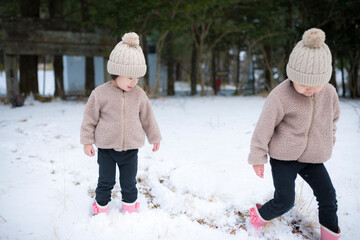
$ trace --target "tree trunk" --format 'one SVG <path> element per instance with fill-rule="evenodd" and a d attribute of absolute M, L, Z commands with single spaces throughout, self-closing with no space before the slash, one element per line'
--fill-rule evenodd
<path fill-rule="evenodd" d="M 345 83 L 344 70 L 343 56 L 341 56 L 340 61 L 341 72 L 342 80 L 342 97 L 345 97 L 346 95 L 346 87 Z"/>
<path fill-rule="evenodd" d="M 50 18 L 55 18 L 62 19 L 63 17 L 63 0 L 49 0 L 49 12 Z"/>
<path fill-rule="evenodd" d="M 200 40 L 198 52 L 198 65 L 200 73 L 200 77 L 201 91 L 201 96 L 205 96 L 205 85 L 204 72 L 202 67 L 203 63 L 203 59 L 202 57 L 204 44 L 203 41 Z"/>
<path fill-rule="evenodd" d="M 197 93 L 196 84 L 197 86 L 197 49 L 195 45 L 195 43 L 193 43 L 191 59 L 191 73 L 190 77 L 191 85 L 191 95 L 196 95 Z"/>
<path fill-rule="evenodd" d="M 251 71 L 252 69 L 251 73 L 252 75 L 251 77 L 252 91 L 252 95 L 255 95 L 256 91 L 255 90 L 255 70 L 253 58 L 251 56 L 251 61 L 250 59 L 252 67 Z"/>
<path fill-rule="evenodd" d="M 55 97 L 59 97 L 63 100 L 67 99 L 66 98 L 64 89 L 63 74 L 63 59 L 62 55 L 56 55 L 58 56 L 54 56 L 54 63 L 53 61 L 55 80 Z"/>
<path fill-rule="evenodd" d="M 54 56 L 53 64 L 54 68 L 55 84 L 55 94 L 54 92 L 55 97 L 59 97 L 64 100 L 66 99 L 65 94 L 64 88 L 63 67 L 63 56 L 61 55 L 58 55 Z M 49 0 L 49 12 L 50 18 L 62 19 L 63 17 L 63 0 Z"/>
<path fill-rule="evenodd" d="M 169 31 L 167 31 L 162 34 L 162 36 L 161 34 L 157 42 L 156 47 L 156 73 L 155 90 L 155 97 L 158 97 L 160 93 L 160 72 L 161 56 L 161 52 L 167 35 Z"/>
<path fill-rule="evenodd" d="M 235 78 L 234 80 L 236 88 L 235 91 L 235 95 L 238 95 L 239 94 L 238 89 L 240 82 L 240 43 L 237 47 L 236 64 L 235 69 L 236 73 L 235 74 Z"/>
<path fill-rule="evenodd" d="M 20 5 L 21 15 L 25 17 L 39 18 L 40 16 L 40 0 L 22 0 Z"/>
<path fill-rule="evenodd" d="M 357 63 L 358 64 L 354 63 L 354 87 L 356 88 L 355 93 L 356 98 L 359 98 L 360 97 L 359 84 L 359 78 L 358 80 L 359 72 L 359 64 L 360 58 L 359 60 L 358 58 Z"/>
<path fill-rule="evenodd" d="M 334 51 L 332 55 L 332 73 L 330 81 L 330 85 L 331 83 L 335 88 L 337 92 L 338 88 L 337 90 L 336 75 L 336 52 Z"/>
<path fill-rule="evenodd" d="M 175 81 L 180 81 L 181 79 L 181 66 L 180 62 L 177 62 L 176 65 L 176 76 Z"/>
<path fill-rule="evenodd" d="M 360 57 L 360 51 L 355 51 L 357 52 L 350 52 L 349 57 L 350 55 L 350 62 L 349 79 L 350 85 L 349 83 L 350 93 L 351 98 L 355 99 L 356 98 L 359 96 L 358 85 L 358 72 Z"/>
<path fill-rule="evenodd" d="M 31 91 L 35 95 L 39 93 L 38 86 L 37 66 L 38 62 L 38 57 L 35 55 L 20 55 L 20 84 L 19 86 L 21 94 L 22 93 L 29 95 Z M 21 11 L 21 16 L 26 17 L 39 18 L 40 14 L 40 0 L 22 0 L 20 5 Z"/>
<path fill-rule="evenodd" d="M 266 43 L 263 47 L 264 54 L 265 72 L 265 91 L 269 93 L 272 90 L 274 86 L 273 74 L 272 67 L 272 57 L 271 46 L 267 44 Z"/>
<path fill-rule="evenodd" d="M 218 89 L 217 90 L 216 77 L 216 54 L 214 48 L 212 48 L 211 53 L 211 75 L 210 73 L 212 87 L 215 95 L 217 95 Z"/>
<path fill-rule="evenodd" d="M 291 31 L 293 28 L 293 15 L 292 8 L 293 10 L 293 5 L 292 1 L 284 0 L 283 0 L 283 4 L 284 4 L 286 9 L 285 14 L 285 25 L 287 30 L 291 32 Z M 291 35 L 286 42 L 284 46 L 285 56 L 284 64 L 283 73 L 284 78 L 286 79 L 286 68 L 289 57 L 290 54 L 293 46 L 292 45 L 292 40 Z"/>
<path fill-rule="evenodd" d="M 252 45 L 248 44 L 250 45 L 246 53 L 246 58 L 244 64 L 243 63 L 242 74 L 241 81 L 237 91 L 239 94 L 239 96 L 242 92 L 242 89 L 248 79 L 247 77 L 248 71 L 248 67 L 252 57 Z"/>
<path fill-rule="evenodd" d="M 88 0 L 80 0 L 81 6 L 81 14 L 83 23 L 88 24 L 88 22 L 90 19 L 89 5 Z"/>
<path fill-rule="evenodd" d="M 356 64 L 355 67 L 356 84 L 357 86 L 357 98 L 360 98 L 360 94 L 359 83 L 359 78 L 358 80 L 359 74 L 359 64 Z"/>
<path fill-rule="evenodd" d="M 147 41 L 146 34 L 142 34 L 141 37 L 142 40 L 141 40 L 143 52 L 144 54 L 145 60 L 147 64 L 149 67 L 148 57 L 148 46 Z M 150 68 L 148 67 L 145 76 L 144 75 L 143 79 L 144 90 L 148 95 L 150 90 L 149 83 L 149 72 Z"/>
<path fill-rule="evenodd" d="M 159 85 L 160 78 L 159 80 L 160 76 L 160 62 L 161 64 L 160 59 L 162 57 L 158 55 L 161 55 L 161 51 L 157 49 L 159 48 L 157 46 L 156 53 L 156 76 L 154 89 L 153 94 L 150 95 L 157 97 L 158 97 L 159 93 L 159 86 L 160 84 Z"/>
<path fill-rule="evenodd" d="M 85 91 L 85 96 L 89 96 L 94 88 L 95 88 L 95 80 L 94 71 L 95 73 L 94 66 L 94 58 L 92 57 L 86 57 L 85 62 L 86 60 L 85 67 L 85 85 L 84 87 Z M 90 19 L 90 15 L 89 8 L 88 0 L 80 0 L 81 4 L 81 8 L 82 20 L 85 25 L 89 24 Z"/>
<path fill-rule="evenodd" d="M 166 56 L 167 62 L 167 75 L 168 79 L 167 84 L 167 93 L 169 96 L 173 96 L 175 95 L 174 80 L 174 69 L 173 50 L 173 38 L 171 30 L 168 34 L 167 39 L 167 53 L 166 51 L 167 57 Z"/>

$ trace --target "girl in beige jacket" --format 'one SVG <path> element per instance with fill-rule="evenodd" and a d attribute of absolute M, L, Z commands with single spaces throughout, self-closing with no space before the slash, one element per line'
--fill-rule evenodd
<path fill-rule="evenodd" d="M 144 76 L 147 68 L 142 50 L 139 44 L 139 36 L 135 33 L 127 33 L 111 52 L 107 66 L 107 69 L 113 80 L 105 83 L 95 89 L 91 94 L 86 105 L 84 116 L 81 128 L 81 143 L 84 144 L 84 150 L 85 154 L 91 157 L 95 155 L 93 144 L 97 145 L 98 151 L 99 177 L 93 209 L 93 214 L 108 212 L 108 203 L 111 199 L 111 191 L 115 184 L 116 164 L 119 169 L 123 211 L 131 213 L 135 211 L 139 208 L 139 203 L 136 202 L 137 198 L 136 178 L 138 159 L 137 157 L 138 149 L 144 145 L 145 133 L 150 144 L 153 144 L 153 152 L 157 151 L 160 147 L 161 135 L 148 98 L 143 90 L 137 85 L 139 77 Z"/>
<path fill-rule="evenodd" d="M 340 231 L 338 226 L 336 193 L 324 164 L 331 156 L 333 146 L 335 142 L 336 122 L 338 121 L 340 112 L 338 96 L 334 87 L 328 83 L 332 74 L 331 53 L 325 42 L 325 33 L 319 29 L 310 29 L 304 33 L 302 40 L 296 45 L 291 54 L 287 66 L 287 74 L 289 78 L 280 84 L 271 92 L 267 98 L 260 117 L 253 134 L 248 162 L 253 166 L 255 173 L 263 179 L 264 173 L 264 165 L 267 161 L 267 157 L 269 154 L 275 191 L 274 198 L 263 205 L 258 204 L 250 210 L 251 218 L 250 223 L 257 229 L 272 219 L 280 216 L 288 211 L 293 207 L 295 198 L 295 180 L 298 174 L 310 185 L 319 204 L 319 219 L 321 226 L 321 240 L 339 239 Z"/>

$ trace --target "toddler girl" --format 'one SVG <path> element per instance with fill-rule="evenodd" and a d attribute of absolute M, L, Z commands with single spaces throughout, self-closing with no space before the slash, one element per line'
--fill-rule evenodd
<path fill-rule="evenodd" d="M 286 71 L 289 78 L 273 89 L 267 98 L 260 117 L 252 137 L 251 146 L 248 162 L 252 165 L 257 175 L 262 178 L 264 173 L 264 165 L 267 161 L 267 156 L 269 154 L 275 191 L 274 198 L 263 205 L 258 204 L 250 210 L 251 218 L 250 222 L 256 229 L 293 208 L 295 197 L 295 180 L 298 174 L 310 185 L 318 202 L 319 208 L 319 219 L 321 226 L 321 240 L 327 240 L 340 239 L 340 230 L 338 226 L 336 193 L 324 164 L 331 156 L 333 146 L 335 142 L 336 122 L 338 121 L 340 112 L 338 96 L 334 87 L 328 83 L 332 74 L 331 53 L 325 42 L 325 34 L 322 30 L 313 28 L 304 33 L 302 41 L 298 42 L 290 55 Z"/>
<path fill-rule="evenodd" d="M 135 211 L 139 208 L 139 203 L 136 202 L 138 191 L 136 187 L 136 179 L 138 159 L 138 149 L 144 145 L 145 133 L 150 144 L 153 144 L 153 152 L 157 151 L 160 145 L 161 137 L 160 131 L 156 121 L 148 98 L 143 90 L 137 85 L 139 77 L 144 76 L 147 68 L 142 50 L 139 44 L 139 36 L 135 33 L 127 33 L 111 52 L 107 65 L 107 69 L 113 80 L 105 83 L 97 87 L 91 94 L 86 105 L 84 116 L 81 128 L 81 143 L 84 144 L 84 150 L 85 154 L 91 157 L 95 155 L 93 144 L 97 145 L 98 151 L 99 177 L 96 192 L 95 202 L 93 204 L 93 212 L 96 214 L 108 211 L 108 203 L 111 199 L 111 191 L 115 184 L 116 164 L 119 169 L 123 211 L 131 213 Z"/>

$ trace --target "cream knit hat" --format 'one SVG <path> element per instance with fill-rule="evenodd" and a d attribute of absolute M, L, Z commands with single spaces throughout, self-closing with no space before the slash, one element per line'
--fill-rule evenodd
<path fill-rule="evenodd" d="M 332 72 L 332 58 L 330 50 L 325 43 L 325 33 L 319 29 L 313 28 L 308 30 L 304 33 L 301 41 L 297 43 L 290 55 L 288 64 L 286 68 L 287 75 L 290 80 L 296 83 L 307 86 L 316 86 L 323 85 L 329 82 Z"/>
<path fill-rule="evenodd" d="M 131 33 L 127 33 L 122 37 L 122 41 L 119 42 L 112 51 L 109 58 L 107 65 L 107 70 L 110 74 L 122 76 L 135 77 L 141 77 L 145 75 L 147 68 L 144 55 L 142 50 L 139 44 L 139 37 L 136 33 L 132 32 Z"/>

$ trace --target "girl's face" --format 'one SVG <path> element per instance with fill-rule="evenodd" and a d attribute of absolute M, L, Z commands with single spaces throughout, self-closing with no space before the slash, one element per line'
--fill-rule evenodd
<path fill-rule="evenodd" d="M 305 96 L 311 96 L 316 93 L 321 91 L 325 85 L 315 86 L 306 86 L 293 82 L 293 85 L 296 91 L 301 94 Z"/>
<path fill-rule="evenodd" d="M 133 88 L 135 87 L 138 82 L 138 78 L 136 77 L 130 77 L 122 76 L 118 76 L 114 81 L 115 84 L 114 85 L 119 88 L 125 91 L 129 91 Z"/>

